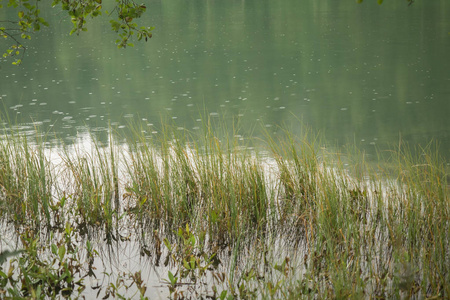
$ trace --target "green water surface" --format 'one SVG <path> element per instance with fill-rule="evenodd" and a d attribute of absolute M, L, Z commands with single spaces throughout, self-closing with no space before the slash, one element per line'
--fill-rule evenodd
<path fill-rule="evenodd" d="M 201 111 L 218 118 L 239 117 L 245 127 L 261 122 L 268 128 L 297 119 L 325 135 L 329 142 L 343 144 L 355 141 L 365 147 L 398 143 L 399 137 L 414 144 L 438 140 L 444 150 L 450 149 L 450 2 L 446 0 L 416 1 L 409 7 L 406 1 L 386 1 L 381 5 L 368 0 L 358 5 L 355 1 L 251 0 L 166 0 L 147 2 L 148 11 L 143 24 L 155 26 L 154 36 L 148 43 L 136 43 L 135 48 L 117 49 L 114 44 L 116 37 L 111 31 L 106 15 L 88 24 L 88 32 L 68 37 L 71 25 L 58 9 L 40 8 L 52 26 L 33 36 L 28 45 L 23 65 L 16 67 L 5 61 L 0 64 L 0 107 L 21 130 L 33 132 L 36 125 L 48 129 L 50 125 L 62 138 L 70 141 L 81 131 L 107 132 L 108 124 L 121 128 L 131 120 L 142 120 L 151 135 L 162 115 L 174 119 L 179 125 L 192 130 L 200 126 L 197 120 Z M 7 18 L 7 8 L 0 10 L 0 19 Z"/>

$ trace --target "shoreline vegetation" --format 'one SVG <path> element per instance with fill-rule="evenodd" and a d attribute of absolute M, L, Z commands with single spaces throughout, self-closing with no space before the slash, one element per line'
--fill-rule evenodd
<path fill-rule="evenodd" d="M 30 138 L 10 131 L 0 142 L 0 218 L 3 230 L 0 234 L 0 298 L 11 299 L 79 298 L 88 295 L 145 299 L 154 282 L 148 282 L 140 271 L 102 274 L 104 285 L 93 288 L 88 283 L 89 278 L 100 276 L 95 266 L 101 255 L 98 247 L 120 243 L 136 243 L 142 259 L 164 271 L 158 284 L 167 290 L 167 299 L 293 299 L 306 298 L 385 299 L 420 298 L 441 299 L 450 297 L 450 210 L 448 166 L 433 145 L 412 150 L 402 145 L 391 151 L 383 152 L 383 166 L 365 162 L 363 154 L 346 156 L 349 167 L 343 165 L 343 156 L 325 152 L 314 135 L 295 136 L 288 130 L 279 129 L 276 135 L 266 132 L 256 140 L 258 152 L 235 130 L 213 125 L 207 120 L 195 134 L 163 122 L 158 133 L 149 138 L 137 124 L 129 134 L 110 133 L 107 146 L 93 140 L 88 150 L 75 147 L 46 148 L 40 134 L 36 133 L 36 142 L 31 143 Z M 102 241 L 103 246 L 93 243 L 93 239 Z"/>

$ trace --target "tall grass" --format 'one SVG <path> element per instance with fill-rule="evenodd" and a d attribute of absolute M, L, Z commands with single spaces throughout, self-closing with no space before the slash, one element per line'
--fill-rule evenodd
<path fill-rule="evenodd" d="M 246 232 L 249 225 L 253 228 L 264 228 L 269 214 L 269 207 L 274 204 L 274 195 L 267 190 L 267 184 L 262 164 L 255 155 L 239 144 L 237 138 L 230 139 L 226 137 L 222 140 L 212 132 L 210 127 L 206 127 L 202 133 L 194 135 L 166 125 L 160 130 L 161 134 L 153 141 L 148 141 L 138 133 L 131 137 L 129 144 L 130 151 L 127 155 L 126 164 L 130 181 L 127 190 L 133 198 L 138 199 L 139 211 L 144 213 L 146 219 L 158 220 L 165 227 L 171 228 L 181 226 L 187 223 L 207 228 L 208 232 L 220 240 L 231 240 L 242 232 Z"/>
<path fill-rule="evenodd" d="M 365 297 L 397 298 L 408 297 L 449 297 L 450 275 L 450 214 L 448 166 L 432 145 L 412 150 L 402 145 L 384 154 L 387 164 L 371 165 L 362 159 L 354 163 L 355 176 L 344 165 L 343 160 L 350 160 L 335 153 L 327 153 L 315 135 L 294 136 L 289 130 L 279 130 L 277 136 L 266 132 L 258 142 L 262 151 L 252 148 L 252 139 L 242 140 L 236 128 L 217 128 L 206 119 L 200 131 L 191 132 L 163 122 L 157 134 L 147 137 L 138 123 L 126 137 L 127 143 L 120 146 L 115 142 L 124 136 L 111 132 L 109 146 L 94 141 L 90 150 L 65 148 L 60 153 L 61 163 L 56 167 L 46 158 L 44 143 L 31 143 L 19 134 L 5 136 L 0 146 L 0 183 L 3 192 L 2 217 L 20 223 L 53 224 L 63 196 L 74 212 L 72 217 L 78 224 L 111 230 L 124 212 L 137 224 L 138 235 L 152 237 L 159 261 L 162 241 L 165 237 L 175 242 L 180 228 L 190 228 L 200 236 L 201 249 L 226 249 L 230 252 L 228 278 L 222 284 L 234 295 L 268 298 L 295 298 L 299 296 L 322 298 L 348 298 L 359 299 Z M 291 258 L 276 264 L 279 249 L 291 249 Z M 249 258 L 244 265 L 238 262 L 245 257 Z"/>
<path fill-rule="evenodd" d="M 27 138 L 13 132 L 10 136 L 5 136 L 0 144 L 0 186 L 4 192 L 4 199 L 2 202 L 2 213 L 12 220 L 19 222 L 28 219 L 38 224 L 43 221 L 50 225 L 50 207 L 52 203 L 52 199 L 51 195 L 53 183 L 52 170 L 52 166 L 45 156 L 43 142 L 38 140 L 36 145 L 31 146 Z"/>
<path fill-rule="evenodd" d="M 66 177 L 66 190 L 72 199 L 72 204 L 79 213 L 75 214 L 81 218 L 80 223 L 87 225 L 94 225 L 104 227 L 108 231 L 112 229 L 114 220 L 117 217 L 120 210 L 118 174 L 119 170 L 118 163 L 118 151 L 113 138 L 110 134 L 110 144 L 101 146 L 100 142 L 94 142 L 90 150 L 84 149 L 72 149 L 64 148 L 61 156 L 63 163 L 61 171 L 62 176 Z"/>

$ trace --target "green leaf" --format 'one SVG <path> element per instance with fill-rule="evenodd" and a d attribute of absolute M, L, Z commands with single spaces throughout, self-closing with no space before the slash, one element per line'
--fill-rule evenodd
<path fill-rule="evenodd" d="M 59 247 L 58 252 L 59 257 L 62 262 L 65 255 L 66 251 L 66 250 L 64 245 L 63 245 Z"/>
<path fill-rule="evenodd" d="M 163 241 L 167 248 L 168 248 L 169 252 L 173 251 L 172 250 L 172 247 L 170 243 L 167 238 L 166 239 L 165 237 Z"/>
<path fill-rule="evenodd" d="M 41 291 L 42 293 L 41 289 L 41 285 L 40 284 L 37 288 L 36 293 L 36 299 L 40 299 L 41 297 Z"/>
<path fill-rule="evenodd" d="M 224 300 L 225 299 L 227 295 L 227 291 L 225 290 L 223 290 L 220 295 L 219 298 L 220 300 Z"/>
<path fill-rule="evenodd" d="M 18 5 L 17 1 L 13 0 L 10 0 L 8 3 L 8 7 L 13 6 L 13 7 L 17 7 Z"/>
<path fill-rule="evenodd" d="M 168 276 L 170 281 L 172 285 L 175 285 L 177 282 L 177 277 L 173 277 L 175 276 L 169 271 L 168 272 Z"/>
<path fill-rule="evenodd" d="M 275 264 L 274 269 L 280 272 L 283 272 L 283 270 L 282 266 L 281 266 L 277 264 Z"/>
<path fill-rule="evenodd" d="M 53 245 L 52 243 L 51 248 L 52 253 L 56 255 L 58 253 L 58 249 L 56 245 L 54 243 Z"/>
<path fill-rule="evenodd" d="M 188 263 L 184 258 L 183 260 L 183 266 L 187 269 L 189 269 L 187 270 L 191 269 Z"/>
<path fill-rule="evenodd" d="M 0 265 L 4 263 L 9 257 L 15 256 L 25 251 L 21 250 L 18 250 L 12 251 L 6 250 L 0 253 Z"/>
<path fill-rule="evenodd" d="M 89 240 L 87 240 L 86 243 L 86 247 L 88 252 L 91 252 L 92 250 L 92 246 Z"/>
<path fill-rule="evenodd" d="M 194 235 L 190 235 L 189 239 L 189 243 L 193 246 L 195 246 L 195 236 Z"/>
<path fill-rule="evenodd" d="M 48 28 L 49 24 L 46 20 L 42 18 L 38 18 L 38 21 L 45 26 L 47 26 Z"/>
<path fill-rule="evenodd" d="M 110 20 L 111 25 L 113 30 L 117 32 L 118 31 L 120 27 L 120 23 L 114 20 Z"/>
<path fill-rule="evenodd" d="M 379 0 L 377 1 L 380 6 L 383 2 L 383 0 Z"/>

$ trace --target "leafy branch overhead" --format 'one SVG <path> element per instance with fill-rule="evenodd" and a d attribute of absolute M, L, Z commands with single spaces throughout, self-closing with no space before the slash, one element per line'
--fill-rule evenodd
<path fill-rule="evenodd" d="M 124 48 L 127 46 L 133 46 L 130 40 L 135 36 L 138 41 L 143 39 L 146 41 L 152 37 L 152 33 L 153 27 L 140 26 L 135 22 L 146 12 L 146 6 L 129 0 L 117 0 L 112 10 L 109 12 L 104 9 L 102 4 L 102 0 L 53 0 L 51 7 L 58 7 L 63 11 L 67 13 L 70 18 L 73 25 L 70 34 L 78 34 L 83 31 L 87 31 L 87 21 L 104 13 L 110 18 L 111 27 L 113 31 L 117 32 L 118 36 L 116 43 L 119 48 Z M 49 26 L 49 24 L 45 19 L 41 17 L 39 5 L 42 0 L 0 0 L 0 8 L 4 7 L 2 2 L 7 2 L 7 7 L 11 10 L 16 10 L 15 18 L 11 20 L 0 20 L 0 36 L 11 41 L 8 49 L 4 50 L 3 58 L 14 57 L 13 64 L 20 64 L 25 50 L 23 40 L 31 39 L 32 33 L 40 30 L 42 25 Z"/>

